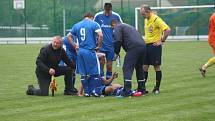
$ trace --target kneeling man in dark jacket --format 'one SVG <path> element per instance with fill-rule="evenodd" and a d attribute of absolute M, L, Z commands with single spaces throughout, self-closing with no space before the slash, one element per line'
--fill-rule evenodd
<path fill-rule="evenodd" d="M 55 36 L 52 41 L 52 43 L 45 46 L 41 48 L 40 52 L 36 60 L 36 71 L 35 71 L 38 81 L 39 87 L 38 89 L 33 87 L 33 85 L 29 85 L 27 90 L 25 94 L 29 95 L 48 96 L 49 92 L 49 87 L 51 80 L 51 76 L 53 76 L 57 77 L 63 75 L 64 75 L 65 86 L 64 95 L 71 95 L 72 93 L 73 84 L 72 79 L 72 73 L 75 68 L 75 64 L 71 63 L 70 62 L 67 56 L 65 51 L 62 47 L 62 40 L 60 36 Z M 62 67 L 58 65 L 61 60 L 62 60 L 68 65 Z"/>

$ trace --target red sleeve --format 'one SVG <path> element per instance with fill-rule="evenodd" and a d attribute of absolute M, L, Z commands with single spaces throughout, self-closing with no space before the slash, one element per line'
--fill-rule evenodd
<path fill-rule="evenodd" d="M 210 17 L 209 24 L 208 37 L 208 42 L 211 43 L 215 43 L 215 13 Z"/>

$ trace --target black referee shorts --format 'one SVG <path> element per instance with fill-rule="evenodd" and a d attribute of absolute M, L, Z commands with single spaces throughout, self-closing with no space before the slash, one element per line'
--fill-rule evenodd
<path fill-rule="evenodd" d="M 154 46 L 154 45 L 150 43 L 151 44 L 146 44 L 146 52 L 144 60 L 144 65 L 152 65 L 156 66 L 157 65 L 161 65 L 162 48 L 162 45 L 158 46 Z"/>

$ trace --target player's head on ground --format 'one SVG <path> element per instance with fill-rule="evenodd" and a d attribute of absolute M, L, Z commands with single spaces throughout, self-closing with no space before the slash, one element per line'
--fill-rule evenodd
<path fill-rule="evenodd" d="M 84 18 L 87 18 L 92 20 L 94 17 L 92 13 L 91 12 L 87 12 L 84 14 Z"/>
<path fill-rule="evenodd" d="M 111 14 L 112 10 L 112 4 L 110 3 L 105 3 L 104 6 L 104 13 L 107 17 L 108 16 Z"/>
<path fill-rule="evenodd" d="M 111 27 L 114 28 L 115 28 L 116 25 L 120 23 L 118 20 L 114 19 L 112 19 L 111 22 Z"/>
<path fill-rule="evenodd" d="M 54 36 L 52 40 L 52 46 L 54 50 L 61 48 L 62 44 L 62 37 L 57 35 L 58 36 Z"/>
<path fill-rule="evenodd" d="M 143 17 L 148 18 L 149 18 L 151 11 L 151 9 L 149 5 L 144 4 L 142 5 L 141 6 L 140 12 Z"/>

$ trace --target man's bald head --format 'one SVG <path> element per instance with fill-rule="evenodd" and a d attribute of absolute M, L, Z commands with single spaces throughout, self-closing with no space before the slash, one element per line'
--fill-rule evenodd
<path fill-rule="evenodd" d="M 143 4 L 142 6 L 141 4 L 141 8 L 140 11 L 141 15 L 145 17 L 145 18 L 149 18 L 151 11 L 151 9 L 149 5 Z"/>
<path fill-rule="evenodd" d="M 60 36 L 54 36 L 52 42 L 52 46 L 54 50 L 61 48 L 62 44 L 62 37 Z"/>

